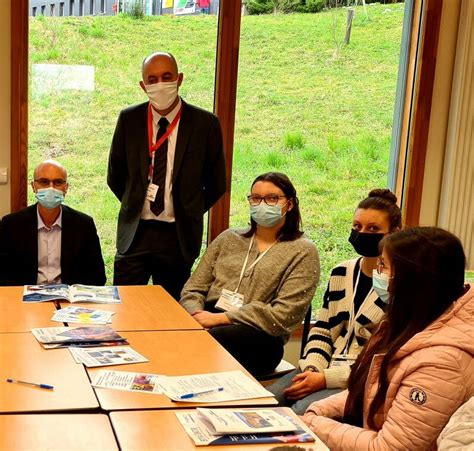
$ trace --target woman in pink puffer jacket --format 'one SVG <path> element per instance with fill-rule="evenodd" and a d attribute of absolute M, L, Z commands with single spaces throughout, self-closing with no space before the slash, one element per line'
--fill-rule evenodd
<path fill-rule="evenodd" d="M 374 277 L 374 287 L 380 296 L 388 296 L 389 304 L 386 317 L 353 366 L 347 390 L 324 400 L 313 403 L 306 412 L 304 420 L 331 450 L 425 450 L 436 449 L 436 439 L 452 414 L 474 394 L 474 289 L 464 285 L 465 256 L 460 241 L 450 233 L 434 227 L 416 227 L 389 235 L 380 243 L 383 248 L 381 261 Z"/>

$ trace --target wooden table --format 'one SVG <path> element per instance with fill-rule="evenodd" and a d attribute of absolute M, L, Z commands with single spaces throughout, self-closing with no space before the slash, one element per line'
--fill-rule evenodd
<path fill-rule="evenodd" d="M 284 445 L 283 443 L 265 444 L 233 445 L 206 446 L 196 447 L 179 422 L 173 410 L 149 411 L 111 412 L 110 417 L 118 441 L 122 451 L 141 450 L 166 450 L 181 451 L 202 449 L 212 451 L 265 450 Z M 329 450 L 326 446 L 320 442 L 296 444 L 307 450 Z M 287 412 L 291 414 L 291 409 L 287 408 Z"/>
<path fill-rule="evenodd" d="M 241 365 L 204 330 L 198 331 L 167 331 L 145 332 L 130 332 L 123 334 L 129 341 L 132 348 L 151 361 L 145 363 L 103 367 L 102 369 L 173 376 L 180 375 L 210 373 L 237 370 L 242 370 L 245 374 L 250 375 Z M 96 393 L 102 408 L 107 411 L 118 410 L 180 408 L 192 407 L 199 404 L 192 403 L 174 402 L 163 395 L 137 393 L 108 389 L 96 388 Z M 255 400 L 242 400 L 215 404 L 218 405 L 277 405 L 276 401 L 272 396 Z M 101 368 L 87 368 L 92 381 L 95 374 Z"/>
<path fill-rule="evenodd" d="M 105 414 L 51 414 L 45 415 L 33 414 L 31 415 L 0 415 L 0 450 L 7 450 L 85 450 L 119 450 L 117 445 L 109 419 Z"/>
<path fill-rule="evenodd" d="M 59 327 L 63 324 L 51 321 L 51 317 L 56 309 L 54 302 L 34 303 L 29 304 L 22 302 L 23 292 L 23 287 L 0 287 L 0 333 L 26 332 L 30 332 L 32 328 L 39 327 Z"/>
<path fill-rule="evenodd" d="M 0 334 L 0 413 L 24 412 L 59 411 L 65 410 L 70 411 L 81 409 L 98 409 L 98 403 L 84 367 L 75 363 L 68 349 L 56 349 L 44 350 L 31 333 Z M 11 378 L 31 382 L 48 384 L 54 386 L 54 390 L 47 390 L 15 383 L 7 383 L 6 378 Z"/>
<path fill-rule="evenodd" d="M 123 286 L 119 287 L 122 303 L 105 305 L 100 304 L 80 303 L 74 303 L 74 305 L 80 305 L 89 308 L 112 311 L 116 312 L 112 319 L 111 327 L 118 331 L 142 331 L 165 330 L 203 330 L 202 326 L 189 315 L 161 286 L 147 285 L 149 286 Z M 60 301 L 61 309 L 71 304 L 65 301 Z M 72 327 L 76 325 L 71 323 Z"/>

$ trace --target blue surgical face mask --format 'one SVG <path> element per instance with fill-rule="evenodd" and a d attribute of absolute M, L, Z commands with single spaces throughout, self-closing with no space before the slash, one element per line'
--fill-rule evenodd
<path fill-rule="evenodd" d="M 271 206 L 262 201 L 258 206 L 250 206 L 250 214 L 252 219 L 259 225 L 263 227 L 272 227 L 276 225 L 281 221 L 283 217 L 281 205 L 273 205 Z"/>
<path fill-rule="evenodd" d="M 388 290 L 391 277 L 384 273 L 378 274 L 377 270 L 373 270 L 372 277 L 372 284 L 374 290 L 378 296 L 383 302 L 388 303 L 390 295 Z"/>
<path fill-rule="evenodd" d="M 58 206 L 63 203 L 64 199 L 64 192 L 54 188 L 51 187 L 47 188 L 38 189 L 35 194 L 36 198 L 41 205 L 48 209 L 52 209 Z"/>

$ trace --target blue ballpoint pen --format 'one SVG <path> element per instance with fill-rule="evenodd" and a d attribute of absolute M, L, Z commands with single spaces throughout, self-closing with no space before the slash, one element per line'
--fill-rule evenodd
<path fill-rule="evenodd" d="M 219 388 L 211 389 L 199 392 L 189 393 L 179 396 L 180 399 L 187 399 L 191 398 L 204 394 L 216 391 L 222 391 L 225 389 L 222 387 L 217 387 Z"/>
<path fill-rule="evenodd" d="M 8 379 L 5 380 L 10 383 L 17 383 L 24 384 L 40 388 L 44 389 L 53 390 L 54 390 L 54 386 L 46 384 L 42 384 L 30 382 L 8 378 Z"/>

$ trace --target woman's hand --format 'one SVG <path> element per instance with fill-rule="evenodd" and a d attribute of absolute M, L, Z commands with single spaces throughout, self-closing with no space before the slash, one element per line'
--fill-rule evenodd
<path fill-rule="evenodd" d="M 296 375 L 292 380 L 292 385 L 283 392 L 286 398 L 292 400 L 298 400 L 303 398 L 313 393 L 321 390 L 326 388 L 326 382 L 325 377 L 323 373 L 306 371 Z"/>
<path fill-rule="evenodd" d="M 231 322 L 225 313 L 213 313 L 201 310 L 198 310 L 192 314 L 193 318 L 202 326 L 207 329 L 217 326 L 222 325 L 228 325 L 232 324 Z"/>

